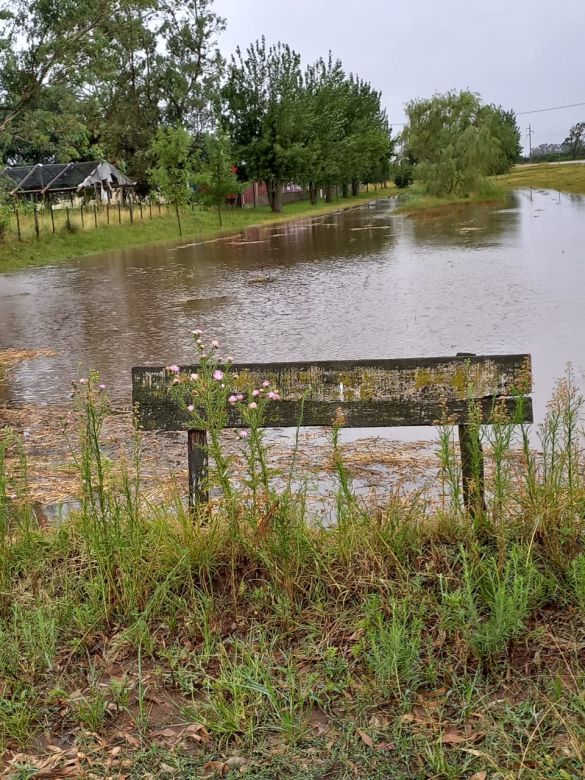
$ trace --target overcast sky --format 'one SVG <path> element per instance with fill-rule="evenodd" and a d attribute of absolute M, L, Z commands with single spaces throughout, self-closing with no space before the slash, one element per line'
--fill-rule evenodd
<path fill-rule="evenodd" d="M 430 96 L 437 91 L 468 88 L 479 93 L 486 102 L 493 102 L 520 112 L 581 102 L 585 102 L 585 0 L 364 0 L 215 0 L 215 10 L 227 19 L 228 28 L 220 41 L 222 50 L 228 56 L 238 44 L 243 48 L 264 33 L 269 44 L 280 40 L 288 43 L 301 54 L 306 63 L 329 51 L 342 60 L 346 70 L 356 72 L 382 91 L 391 124 L 404 121 L 403 106 L 408 99 Z M 576 108 L 518 116 L 524 142 L 527 147 L 526 129 L 530 123 L 534 131 L 533 144 L 563 141 L 571 124 L 585 119 L 584 105 Z"/>

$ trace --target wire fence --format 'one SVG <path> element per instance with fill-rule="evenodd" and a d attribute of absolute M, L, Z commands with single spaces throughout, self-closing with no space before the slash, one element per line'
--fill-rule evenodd
<path fill-rule="evenodd" d="M 130 201 L 126 204 L 118 203 L 101 203 L 83 204 L 76 206 L 24 203 L 15 204 L 9 221 L 4 230 L 4 237 L 22 241 L 38 239 L 66 232 L 72 233 L 117 225 L 130 225 L 166 216 L 169 212 L 169 204 L 155 201 Z"/>

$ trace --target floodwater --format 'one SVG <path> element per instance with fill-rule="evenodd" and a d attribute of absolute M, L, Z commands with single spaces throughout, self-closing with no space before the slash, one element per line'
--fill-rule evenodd
<path fill-rule="evenodd" d="M 470 206 L 447 213 L 414 218 L 394 214 L 391 199 L 309 221 L 255 230 L 216 242 L 140 248 L 105 254 L 62 265 L 0 275 L 0 348 L 53 348 L 58 355 L 21 364 L 11 371 L 3 399 L 15 403 L 53 403 L 68 399 L 71 380 L 91 367 L 99 370 L 117 404 L 129 403 L 131 366 L 193 362 L 191 329 L 200 328 L 237 361 L 253 361 L 410 357 L 454 354 L 461 351 L 487 354 L 528 352 L 533 354 L 535 417 L 539 422 L 554 384 L 571 360 L 577 369 L 585 365 L 585 198 L 567 194 L 522 191 L 512 195 L 508 207 Z"/>

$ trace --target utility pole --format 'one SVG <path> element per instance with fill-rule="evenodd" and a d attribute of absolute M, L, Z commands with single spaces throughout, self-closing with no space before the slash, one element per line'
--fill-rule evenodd
<path fill-rule="evenodd" d="M 527 133 L 529 140 L 529 159 L 531 159 L 532 155 L 532 139 L 533 131 L 531 127 L 531 125 L 529 125 L 527 129 Z"/>

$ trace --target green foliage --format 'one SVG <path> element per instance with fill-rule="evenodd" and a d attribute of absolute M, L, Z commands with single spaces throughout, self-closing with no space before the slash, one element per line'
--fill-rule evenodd
<path fill-rule="evenodd" d="M 576 159 L 581 156 L 585 148 L 585 122 L 579 122 L 571 127 L 568 135 L 564 142 L 563 146 L 569 153 L 571 159 Z"/>
<path fill-rule="evenodd" d="M 442 594 L 446 622 L 459 629 L 473 653 L 479 658 L 491 658 L 502 652 L 510 641 L 521 635 L 526 629 L 528 617 L 541 602 L 545 591 L 545 584 L 532 559 L 525 549 L 513 548 L 503 568 L 494 557 L 487 556 L 474 565 L 464 556 L 461 588 Z"/>
<path fill-rule="evenodd" d="M 394 167 L 393 176 L 394 185 L 401 189 L 408 187 L 413 182 L 413 165 L 404 159 Z"/>
<path fill-rule="evenodd" d="M 421 616 L 413 611 L 413 605 L 406 601 L 393 600 L 389 605 L 390 617 L 386 616 L 383 604 L 378 596 L 371 596 L 365 607 L 366 618 L 365 639 L 365 650 L 367 663 L 377 682 L 387 694 L 394 692 L 400 694 L 405 686 L 416 686 L 419 679 L 421 660 L 421 641 L 423 626 Z"/>
<path fill-rule="evenodd" d="M 150 156 L 153 161 L 153 165 L 150 171 L 150 179 L 152 183 L 162 194 L 164 198 L 174 205 L 176 212 L 180 235 L 182 235 L 179 207 L 188 204 L 192 197 L 192 189 L 198 157 L 193 147 L 193 141 L 191 135 L 183 128 L 159 128 L 150 149 Z"/>
<path fill-rule="evenodd" d="M 6 161 L 44 162 L 105 156 L 117 162 L 127 161 L 127 171 L 145 190 L 148 185 L 148 151 L 160 123 L 186 127 L 197 135 L 212 125 L 212 112 L 224 63 L 215 40 L 226 24 L 213 10 L 211 0 L 90 0 L 81 3 L 65 0 L 57 5 L 43 0 L 0 0 L 0 108 L 1 152 Z"/>
<path fill-rule="evenodd" d="M 357 193 L 360 182 L 381 181 L 389 177 L 389 158 L 391 150 L 390 134 L 385 113 L 381 107 L 381 96 L 367 83 L 354 76 L 347 77 L 339 60 L 333 61 L 331 54 L 327 62 L 321 59 L 306 69 L 304 80 L 304 154 L 302 162 L 302 181 L 308 184 L 312 193 L 319 185 L 329 188 L 337 184 L 352 185 L 353 194 Z"/>
<path fill-rule="evenodd" d="M 413 101 L 406 105 L 408 123 L 402 136 L 406 154 L 415 162 L 414 177 L 423 182 L 427 194 L 434 196 L 468 195 L 477 189 L 485 177 L 491 174 L 505 172 L 519 155 L 519 134 L 513 113 L 491 106 L 483 105 L 476 94 L 464 91 L 459 93 L 451 92 L 428 99 Z"/>
<path fill-rule="evenodd" d="M 14 204 L 12 199 L 9 194 L 8 190 L 0 182 L 0 240 L 4 239 L 11 226 L 14 208 Z"/>
<path fill-rule="evenodd" d="M 249 178 L 266 181 L 271 207 L 276 212 L 281 211 L 282 184 L 299 178 L 301 168 L 303 115 L 302 108 L 302 78 L 299 54 L 282 42 L 268 48 L 263 38 L 250 46 L 244 55 L 238 47 L 228 70 L 227 81 L 222 93 L 223 102 L 222 121 L 232 140 L 239 159 L 244 162 Z"/>
<path fill-rule="evenodd" d="M 332 186 L 351 184 L 353 195 L 358 194 L 360 182 L 386 180 L 389 175 L 389 158 L 392 146 L 386 115 L 381 106 L 381 96 L 370 84 L 352 75 L 346 76 L 339 61 L 319 59 L 302 73 L 299 55 L 283 43 L 267 48 L 263 38 L 251 46 L 244 56 L 239 50 L 232 60 L 227 83 L 223 91 L 224 108 L 223 121 L 250 178 L 266 181 L 272 209 L 280 212 L 282 184 L 288 181 L 297 181 L 308 185 L 314 203 L 318 187 L 325 187 L 330 201 Z"/>
<path fill-rule="evenodd" d="M 585 614 L 585 554 L 580 552 L 571 563 L 569 570 L 569 581 L 574 598 L 580 610 Z"/>
<path fill-rule="evenodd" d="M 234 170 L 231 148 L 229 138 L 224 134 L 220 134 L 207 136 L 205 140 L 206 159 L 202 161 L 201 169 L 194 180 L 197 186 L 197 199 L 217 209 L 220 227 L 222 224 L 221 207 L 225 204 L 226 198 L 230 195 L 236 195 L 241 191 L 242 187 Z"/>

